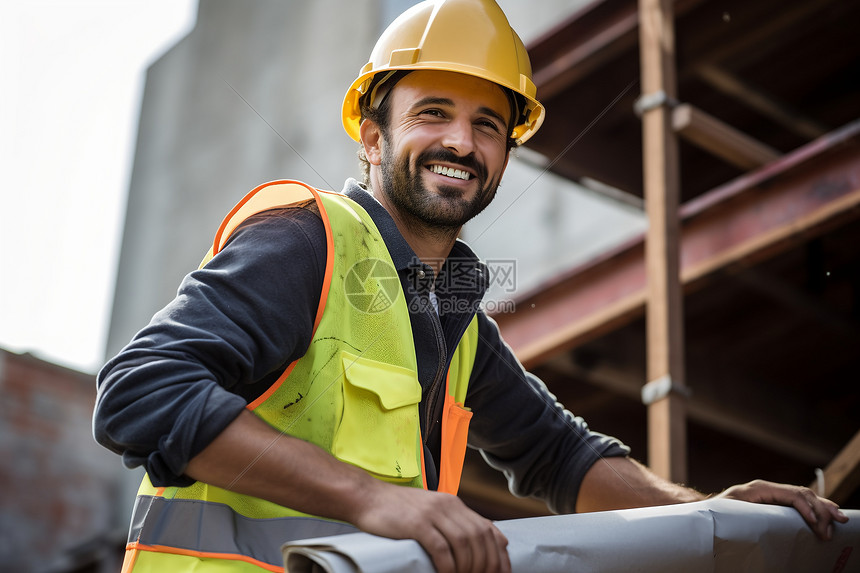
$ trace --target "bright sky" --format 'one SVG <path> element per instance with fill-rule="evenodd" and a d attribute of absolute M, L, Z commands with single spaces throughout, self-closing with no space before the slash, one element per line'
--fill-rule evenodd
<path fill-rule="evenodd" d="M 102 363 L 112 300 L 145 68 L 192 28 L 196 14 L 197 0 L 0 0 L 0 237 L 0 347 L 14 352 L 29 352 L 41 358 L 86 372 L 96 372 Z"/>

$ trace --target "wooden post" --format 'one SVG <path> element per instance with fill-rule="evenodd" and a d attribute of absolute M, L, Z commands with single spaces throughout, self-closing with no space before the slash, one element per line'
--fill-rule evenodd
<path fill-rule="evenodd" d="M 860 485 L 860 432 L 857 432 L 849 442 L 836 456 L 820 475 L 820 482 L 814 482 L 809 486 L 819 495 L 828 498 L 838 504 L 844 503 L 848 498 Z"/>
<path fill-rule="evenodd" d="M 643 401 L 648 405 L 648 465 L 659 475 L 676 482 L 686 482 L 687 459 L 686 452 L 686 426 L 683 346 L 682 295 L 679 273 L 679 165 L 677 140 L 672 127 L 672 105 L 676 98 L 676 86 L 672 0 L 639 0 L 640 33 L 641 96 L 637 104 L 643 123 L 644 194 L 649 227 L 646 235 L 647 309 L 647 368 L 648 382 L 642 390 Z"/>

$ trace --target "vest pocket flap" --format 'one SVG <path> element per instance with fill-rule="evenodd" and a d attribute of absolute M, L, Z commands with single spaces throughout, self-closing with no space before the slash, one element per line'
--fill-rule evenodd
<path fill-rule="evenodd" d="M 344 371 L 342 386 L 342 414 L 332 442 L 332 452 L 337 458 L 362 468 L 384 480 L 402 484 L 414 482 L 421 471 L 421 449 L 418 408 L 421 397 L 421 386 L 413 370 L 360 357 L 341 351 L 341 365 Z"/>
<path fill-rule="evenodd" d="M 391 410 L 405 406 L 419 403 L 421 399 L 421 386 L 417 379 L 417 374 L 409 369 L 356 356 L 342 351 L 342 362 L 345 380 L 351 385 L 376 395 L 380 403 L 385 410 Z"/>

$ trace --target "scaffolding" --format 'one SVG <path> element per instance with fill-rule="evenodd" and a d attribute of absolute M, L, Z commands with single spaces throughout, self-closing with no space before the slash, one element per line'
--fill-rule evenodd
<path fill-rule="evenodd" d="M 640 417 L 631 402 L 645 404 L 647 464 L 661 476 L 708 490 L 755 477 L 721 468 L 733 464 L 755 471 L 783 465 L 792 469 L 773 473 L 775 481 L 805 482 L 839 503 L 856 500 L 860 483 L 860 363 L 853 348 L 860 326 L 860 240 L 860 80 L 856 68 L 860 50 L 849 29 L 860 8 L 837 2 L 711 2 L 701 0 L 604 0 L 593 2 L 529 46 L 538 92 L 548 108 L 548 122 L 529 147 L 547 157 L 554 172 L 576 181 L 594 179 L 643 201 L 649 224 L 647 233 L 551 280 L 515 301 L 520 312 L 496 316 L 503 334 L 523 363 L 543 378 L 563 402 L 578 410 L 597 429 L 619 435 L 597 421 Z M 466 481 L 463 487 L 480 507 L 482 493 Z M 509 505 L 514 515 L 535 509 L 516 500 Z M 619 423 L 620 433 L 637 441 L 636 430 Z M 622 349 L 641 344 L 643 359 Z M 582 137 L 577 147 L 567 153 L 572 135 Z M 697 432 L 695 447 L 688 446 L 688 431 Z M 472 469 L 475 480 L 487 477 Z"/>

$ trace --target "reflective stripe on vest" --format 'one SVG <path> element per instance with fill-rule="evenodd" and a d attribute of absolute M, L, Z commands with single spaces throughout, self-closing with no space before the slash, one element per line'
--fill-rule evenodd
<path fill-rule="evenodd" d="M 215 555 L 234 554 L 247 556 L 256 561 L 282 567 L 283 559 L 280 549 L 283 543 L 294 540 L 356 532 L 357 528 L 345 523 L 308 517 L 290 517 L 263 519 L 249 518 L 236 513 L 228 505 L 191 500 L 169 500 L 161 497 L 139 496 L 136 501 L 128 542 L 149 547 L 168 546 L 185 550 L 194 555 L 206 554 Z"/>
<path fill-rule="evenodd" d="M 315 199 L 326 231 L 327 249 L 326 269 L 311 345 L 305 355 L 294 363 L 248 408 L 281 432 L 312 442 L 344 461 L 361 467 L 379 479 L 415 487 L 424 487 L 423 441 L 419 430 L 418 407 L 421 397 L 410 317 L 400 282 L 382 237 L 369 215 L 357 203 L 338 193 L 322 192 L 298 182 L 279 181 L 261 185 L 246 196 L 225 218 L 201 267 L 219 252 L 240 223 L 256 213 Z M 138 550 L 195 555 L 218 547 L 216 559 L 258 560 L 272 565 L 267 552 L 278 553 L 281 544 L 289 540 L 319 536 L 319 523 L 352 530 L 351 526 L 321 519 L 257 498 L 242 495 L 199 482 L 187 487 L 154 488 L 146 475 L 139 491 L 129 543 L 133 560 Z M 477 319 L 473 319 L 451 358 L 443 406 L 439 490 L 455 494 L 459 486 L 471 413 L 463 404 L 478 342 Z M 152 519 L 167 525 L 150 525 Z M 169 524 L 175 517 L 182 525 Z M 249 542 L 258 535 L 262 542 Z"/>

